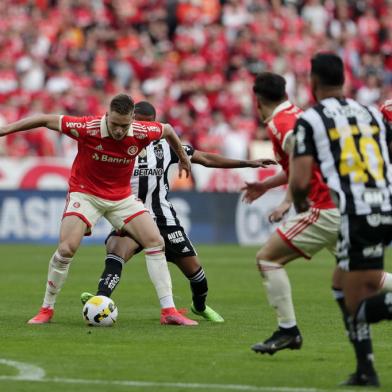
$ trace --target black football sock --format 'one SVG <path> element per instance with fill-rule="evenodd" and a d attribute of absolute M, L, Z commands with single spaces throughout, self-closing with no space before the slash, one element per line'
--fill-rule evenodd
<path fill-rule="evenodd" d="M 113 294 L 112 293 L 120 280 L 122 269 L 124 262 L 122 258 L 114 254 L 108 254 L 105 261 L 105 268 L 101 276 L 100 280 L 98 284 L 98 288 L 97 295 L 103 295 L 109 297 Z"/>
<path fill-rule="evenodd" d="M 202 267 L 200 267 L 199 270 L 190 276 L 188 276 L 192 293 L 192 299 L 195 309 L 200 312 L 205 310 L 205 303 L 208 291 L 208 286 L 206 277 L 204 271 Z"/>
<path fill-rule="evenodd" d="M 350 339 L 354 347 L 357 363 L 357 372 L 361 374 L 365 374 L 371 376 L 376 374 L 374 367 L 374 357 L 372 348 L 372 344 L 370 331 L 370 327 L 368 323 L 361 321 L 358 322 L 355 318 L 348 318 L 350 331 Z"/>
<path fill-rule="evenodd" d="M 382 293 L 375 296 L 363 300 L 359 307 L 355 318 L 359 321 L 365 321 L 371 324 L 376 323 L 383 320 L 392 320 L 392 293 Z"/>

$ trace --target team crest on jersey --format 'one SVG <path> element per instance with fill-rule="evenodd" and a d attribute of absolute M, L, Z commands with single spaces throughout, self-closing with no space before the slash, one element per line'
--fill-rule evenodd
<path fill-rule="evenodd" d="M 163 151 L 162 146 L 159 145 L 154 147 L 154 153 L 157 158 L 161 160 L 163 159 L 164 152 Z"/>
<path fill-rule="evenodd" d="M 137 155 L 138 151 L 138 150 L 137 146 L 130 146 L 127 151 L 128 154 L 132 156 Z"/>
<path fill-rule="evenodd" d="M 74 208 L 79 208 L 80 207 L 80 203 L 78 202 L 74 202 L 73 205 Z"/>
<path fill-rule="evenodd" d="M 75 129 L 71 129 L 70 132 L 72 135 L 78 138 L 79 136 L 79 134 L 77 130 Z"/>
<path fill-rule="evenodd" d="M 97 150 L 102 151 L 103 150 L 103 146 L 100 144 L 94 148 Z"/>
<path fill-rule="evenodd" d="M 187 155 L 190 156 L 193 154 L 193 148 L 189 145 L 182 145 L 183 148 Z"/>

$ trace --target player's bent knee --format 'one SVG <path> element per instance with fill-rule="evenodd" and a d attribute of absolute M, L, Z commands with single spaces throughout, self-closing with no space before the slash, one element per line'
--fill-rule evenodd
<path fill-rule="evenodd" d="M 256 260 L 266 260 L 277 263 L 282 264 L 283 264 L 284 260 L 285 259 L 278 255 L 273 252 L 269 252 L 264 250 L 264 249 L 259 250 L 256 255 Z"/>
<path fill-rule="evenodd" d="M 134 253 L 133 251 L 126 248 L 120 246 L 116 246 L 116 244 L 115 244 L 112 245 L 108 242 L 106 246 L 106 254 L 113 254 L 121 258 L 125 261 L 127 261 L 131 258 Z"/>
<path fill-rule="evenodd" d="M 72 258 L 75 254 L 77 250 L 77 246 L 73 246 L 72 244 L 66 243 L 60 243 L 58 247 L 58 252 L 60 256 L 67 258 Z"/>
<path fill-rule="evenodd" d="M 154 248 L 158 247 L 164 250 L 165 246 L 164 240 L 162 236 L 156 236 L 148 238 L 147 237 L 144 241 L 144 244 L 143 244 L 145 248 Z"/>
<path fill-rule="evenodd" d="M 262 276 L 264 277 L 266 276 L 266 272 L 271 271 L 277 270 L 282 268 L 283 266 L 280 264 L 276 262 L 272 261 L 267 261 L 262 259 L 258 259 L 257 262 L 257 266 Z"/>

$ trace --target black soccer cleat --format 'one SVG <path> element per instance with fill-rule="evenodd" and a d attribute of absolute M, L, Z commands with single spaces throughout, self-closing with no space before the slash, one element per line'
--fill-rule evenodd
<path fill-rule="evenodd" d="M 351 374 L 347 380 L 339 384 L 341 386 L 357 386 L 376 387 L 380 387 L 380 383 L 377 374 L 372 375 L 368 375 L 364 373 L 360 373 L 356 372 L 352 374 Z"/>
<path fill-rule="evenodd" d="M 278 351 L 285 349 L 297 350 L 301 348 L 303 341 L 301 334 L 292 335 L 285 332 L 281 330 L 276 330 L 270 338 L 263 342 L 257 343 L 250 348 L 257 353 L 265 354 L 267 353 L 271 355 Z"/>

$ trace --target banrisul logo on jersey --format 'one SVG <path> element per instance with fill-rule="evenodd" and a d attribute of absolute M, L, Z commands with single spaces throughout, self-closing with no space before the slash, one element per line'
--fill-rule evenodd
<path fill-rule="evenodd" d="M 125 157 L 113 157 L 106 154 L 99 154 L 95 152 L 95 153 L 92 154 L 92 159 L 98 161 L 114 164 L 121 164 L 128 165 L 131 161 L 131 160 Z"/>

